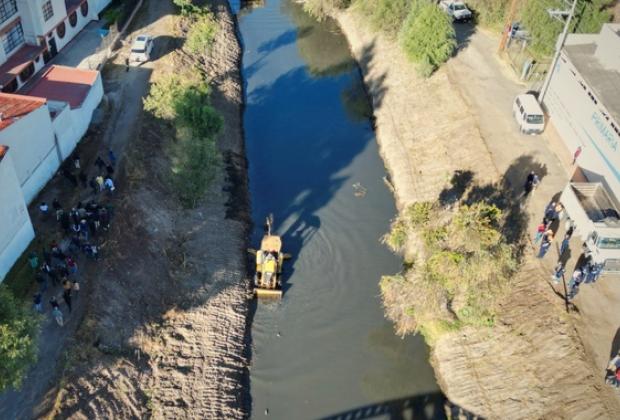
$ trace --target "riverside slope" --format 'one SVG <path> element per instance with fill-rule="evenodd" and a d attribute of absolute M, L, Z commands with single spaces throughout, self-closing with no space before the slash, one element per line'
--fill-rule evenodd
<path fill-rule="evenodd" d="M 432 362 L 442 389 L 453 403 L 485 418 L 611 418 L 618 408 L 588 359 L 571 320 L 565 313 L 561 302 L 540 279 L 548 275 L 536 262 L 529 252 L 500 311 L 495 327 L 481 330 L 467 329 L 446 335 L 437 342 L 432 352 Z M 435 200 L 456 170 L 472 170 L 479 183 L 499 182 L 500 175 L 480 133 L 476 117 L 468 111 L 467 102 L 444 68 L 427 80 L 420 79 L 395 42 L 373 32 L 354 11 L 349 10 L 335 15 L 348 39 L 353 53 L 360 65 L 366 85 L 373 102 L 378 144 L 386 165 L 391 174 L 398 206 L 401 211 L 410 203 L 426 200 Z"/>

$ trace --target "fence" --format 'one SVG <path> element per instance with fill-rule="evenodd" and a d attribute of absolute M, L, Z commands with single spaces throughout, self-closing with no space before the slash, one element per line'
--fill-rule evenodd
<path fill-rule="evenodd" d="M 550 63 L 548 59 L 539 60 L 528 50 L 528 41 L 524 39 L 509 39 L 504 51 L 512 68 L 521 81 L 525 82 L 531 87 L 538 86 L 542 84 L 548 70 Z"/>

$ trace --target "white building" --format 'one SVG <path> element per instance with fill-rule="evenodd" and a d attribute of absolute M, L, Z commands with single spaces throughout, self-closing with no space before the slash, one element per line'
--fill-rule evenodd
<path fill-rule="evenodd" d="M 52 177 L 62 163 L 72 152 L 88 128 L 93 113 L 103 96 L 102 82 L 99 72 L 52 65 L 29 89 L 28 93 L 33 96 L 0 93 L 0 282 L 33 237 L 34 233 L 26 207 Z"/>
<path fill-rule="evenodd" d="M 548 91 L 545 97 L 544 104 L 550 116 L 550 122 L 560 134 L 567 149 L 572 156 L 581 147 L 572 187 L 565 189 L 563 201 L 582 205 L 588 208 L 572 209 L 567 205 L 567 214 L 586 214 L 593 219 L 576 226 L 584 241 L 590 242 L 595 249 L 597 243 L 604 244 L 609 259 L 609 250 L 613 249 L 617 259 L 615 263 L 620 270 L 620 220 L 618 198 L 620 194 L 620 24 L 605 24 L 599 34 L 574 34 L 569 36 L 552 75 Z M 606 231 L 603 237 L 594 227 L 588 228 L 584 226 L 598 226 Z M 592 183 L 592 188 L 587 188 L 584 183 Z M 600 203 L 605 203 L 606 208 L 601 208 Z M 602 250 L 592 249 L 594 253 Z"/>
<path fill-rule="evenodd" d="M 11 93 L 15 92 L 22 86 L 79 33 L 90 20 L 97 19 L 100 12 L 112 0 L 0 0 L 0 89 L 4 92 Z"/>
<path fill-rule="evenodd" d="M 4 278 L 14 263 L 23 252 L 34 237 L 34 232 L 27 209 L 19 182 L 17 178 L 15 169 L 13 165 L 8 147 L 0 145 L 0 220 L 3 220 L 0 224 L 0 282 Z"/>

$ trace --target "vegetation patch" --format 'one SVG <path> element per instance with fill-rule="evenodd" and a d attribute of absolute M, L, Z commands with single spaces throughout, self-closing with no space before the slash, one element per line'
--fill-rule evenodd
<path fill-rule="evenodd" d="M 417 3 L 417 1 L 407 0 L 356 0 L 356 6 L 367 18 L 369 22 L 374 29 L 385 33 L 392 37 L 396 37 L 405 19 L 410 12 L 412 3 Z"/>
<path fill-rule="evenodd" d="M 564 3 L 554 0 L 527 0 L 520 13 L 522 22 L 531 35 L 530 49 L 535 54 L 541 56 L 549 56 L 553 53 L 556 41 L 563 28 L 563 23 L 549 15 L 547 10 L 556 9 L 562 10 L 567 7 Z M 570 33 L 598 33 L 604 23 L 609 22 L 612 15 L 609 7 L 615 4 L 614 0 L 578 0 L 574 18 L 571 23 Z"/>
<path fill-rule="evenodd" d="M 425 4 L 419 7 L 412 7 L 402 27 L 400 34 L 401 45 L 409 58 L 417 64 L 419 74 L 428 78 L 438 67 L 450 58 L 456 47 L 456 36 L 451 20 L 448 15 L 432 4 Z"/>
<path fill-rule="evenodd" d="M 212 106 L 210 102 L 210 87 L 203 74 L 203 66 L 207 59 L 217 33 L 217 24 L 211 14 L 194 8 L 195 13 L 189 15 L 190 22 L 185 47 L 187 55 L 199 58 L 192 60 L 196 66 L 188 71 L 166 75 L 157 80 L 151 87 L 148 97 L 144 99 L 144 108 L 155 116 L 171 122 L 176 130 L 175 142 L 171 149 L 171 177 L 172 183 L 181 203 L 188 208 L 196 207 L 205 194 L 214 179 L 221 164 L 221 158 L 215 139 L 222 129 L 223 119 Z"/>
<path fill-rule="evenodd" d="M 404 247 L 417 250 L 415 258 L 401 274 L 383 277 L 380 283 L 382 296 L 387 316 L 394 321 L 399 334 L 422 333 L 430 346 L 443 334 L 466 327 L 488 327 L 494 325 L 498 304 L 505 292 L 511 277 L 517 269 L 517 262 L 513 247 L 507 244 L 501 233 L 502 213 L 495 205 L 479 202 L 469 205 L 464 204 L 451 208 L 428 202 L 420 202 L 410 206 L 393 222 L 391 231 L 384 236 L 384 242 L 395 251 L 402 251 Z"/>
<path fill-rule="evenodd" d="M 351 4 L 351 0 L 306 0 L 303 5 L 305 11 L 316 18 L 320 20 L 324 19 L 336 10 L 347 8 Z"/>
<path fill-rule="evenodd" d="M 37 349 L 36 340 L 39 322 L 37 317 L 30 311 L 28 307 L 16 298 L 6 286 L 0 284 L 0 392 L 12 387 L 19 387 L 30 366 L 35 362 Z"/>

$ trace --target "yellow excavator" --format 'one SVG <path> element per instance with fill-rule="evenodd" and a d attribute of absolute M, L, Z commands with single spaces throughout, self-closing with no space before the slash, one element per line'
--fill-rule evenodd
<path fill-rule="evenodd" d="M 265 234 L 262 239 L 260 249 L 256 250 L 252 249 L 247 250 L 254 255 L 255 253 L 256 271 L 254 278 L 254 289 L 256 297 L 261 298 L 282 298 L 282 286 L 281 277 L 283 261 L 291 256 L 282 252 L 282 241 L 280 236 L 276 235 L 272 235 L 271 230 L 273 223 L 273 216 L 270 215 L 266 220 L 265 229 Z"/>

